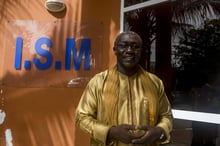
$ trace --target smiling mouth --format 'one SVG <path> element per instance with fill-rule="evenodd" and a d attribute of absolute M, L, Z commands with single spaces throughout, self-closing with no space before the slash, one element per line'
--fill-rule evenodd
<path fill-rule="evenodd" d="M 135 57 L 131 56 L 127 57 L 124 57 L 124 60 L 128 61 L 132 61 L 135 60 Z"/>

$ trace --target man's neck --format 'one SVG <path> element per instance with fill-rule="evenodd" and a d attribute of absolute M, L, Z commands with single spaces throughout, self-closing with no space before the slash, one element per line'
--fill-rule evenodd
<path fill-rule="evenodd" d="M 125 68 L 118 66 L 117 65 L 117 69 L 119 72 L 128 76 L 131 76 L 135 74 L 135 72 L 136 74 L 139 68 L 138 66 L 137 66 L 133 68 Z"/>

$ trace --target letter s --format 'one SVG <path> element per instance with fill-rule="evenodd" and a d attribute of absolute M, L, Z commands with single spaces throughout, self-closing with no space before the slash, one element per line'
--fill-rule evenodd
<path fill-rule="evenodd" d="M 39 58 L 34 58 L 33 61 L 36 67 L 41 70 L 45 70 L 49 68 L 52 64 L 53 60 L 53 56 L 52 55 L 49 51 L 42 48 L 42 46 L 41 48 L 42 44 L 47 44 L 45 45 L 49 48 L 52 48 L 52 41 L 48 38 L 43 37 L 43 38 L 38 39 L 35 44 L 35 49 L 38 55 L 42 56 L 42 57 L 46 58 L 46 62 L 44 63 L 41 62 Z"/>

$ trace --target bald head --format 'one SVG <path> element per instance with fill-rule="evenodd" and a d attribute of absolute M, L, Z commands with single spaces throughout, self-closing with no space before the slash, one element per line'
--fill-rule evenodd
<path fill-rule="evenodd" d="M 122 32 L 119 34 L 117 36 L 114 43 L 114 46 L 116 46 L 120 40 L 121 40 L 122 36 L 126 35 L 136 37 L 140 44 L 142 45 L 142 40 L 140 36 L 135 32 L 131 31 L 124 31 L 126 32 Z"/>

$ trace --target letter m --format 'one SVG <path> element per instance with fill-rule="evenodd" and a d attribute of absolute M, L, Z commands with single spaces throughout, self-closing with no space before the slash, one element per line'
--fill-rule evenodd
<path fill-rule="evenodd" d="M 73 55 L 73 61 L 74 69 L 76 70 L 80 70 L 81 63 L 84 58 L 84 69 L 86 70 L 90 70 L 90 56 L 91 44 L 91 40 L 86 38 L 82 39 L 79 51 L 77 51 L 76 46 L 75 39 L 73 38 L 67 38 L 66 42 L 66 46 L 65 63 L 65 68 L 66 70 L 70 70 L 71 66 L 71 59 Z"/>

